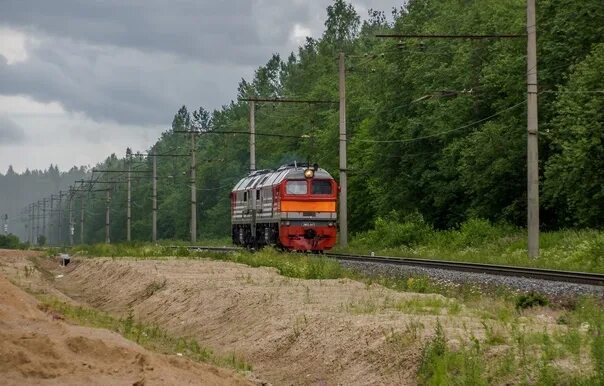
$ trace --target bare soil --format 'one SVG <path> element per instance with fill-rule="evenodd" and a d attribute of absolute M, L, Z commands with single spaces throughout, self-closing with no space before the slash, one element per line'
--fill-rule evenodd
<path fill-rule="evenodd" d="M 480 309 L 470 309 L 440 295 L 430 294 L 403 293 L 346 279 L 332 280 L 301 280 L 280 276 L 273 268 L 253 268 L 239 264 L 207 260 L 113 260 L 108 258 L 76 259 L 67 267 L 60 267 L 55 260 L 40 258 L 38 268 L 52 278 L 53 287 L 69 298 L 116 315 L 125 315 L 132 311 L 137 319 L 158 325 L 177 335 L 190 337 L 224 355 L 237 354 L 253 365 L 254 377 L 279 385 L 350 385 L 415 384 L 423 347 L 433 335 L 438 320 L 443 325 L 448 345 L 453 349 L 463 346 L 471 336 L 481 340 L 486 336 Z M 523 326 L 541 331 L 557 328 L 554 316 L 541 315 L 537 318 L 527 315 Z M 490 328 L 497 329 L 497 321 L 489 321 Z"/>
<path fill-rule="evenodd" d="M 107 330 L 82 327 L 65 323 L 59 315 L 43 312 L 38 306 L 37 300 L 7 280 L 5 276 L 9 270 L 14 274 L 18 268 L 27 266 L 26 258 L 36 254 L 31 252 L 0 250 L 3 273 L 0 277 L 0 373 L 1 383 L 5 385 L 29 385 L 34 384 L 57 385 L 108 385 L 112 384 L 133 385 L 242 385 L 250 383 L 240 376 L 229 371 L 175 356 L 169 356 L 151 352 Z M 23 270 L 23 279 L 27 276 Z"/>

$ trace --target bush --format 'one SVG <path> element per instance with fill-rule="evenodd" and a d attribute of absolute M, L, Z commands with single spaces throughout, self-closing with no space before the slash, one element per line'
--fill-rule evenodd
<path fill-rule="evenodd" d="M 428 239 L 433 232 L 432 227 L 424 221 L 423 217 L 418 215 L 406 219 L 406 221 L 402 222 L 387 218 L 378 217 L 375 222 L 374 229 L 358 235 L 355 241 L 359 244 L 367 246 L 382 248 L 388 248 L 405 246 L 409 247 L 417 245 Z"/>
<path fill-rule="evenodd" d="M 0 248 L 11 249 L 18 249 L 22 246 L 19 239 L 16 235 L 10 234 L 6 235 L 0 235 Z"/>
<path fill-rule="evenodd" d="M 505 235 L 504 230 L 491 224 L 488 220 L 482 219 L 470 219 L 460 225 L 460 242 L 465 246 L 478 246 L 488 242 L 494 241 Z"/>
<path fill-rule="evenodd" d="M 572 255 L 573 259 L 585 267 L 591 266 L 592 267 L 602 267 L 604 264 L 604 234 L 599 234 L 590 240 L 583 240 L 580 244 L 576 245 L 576 249 Z"/>
<path fill-rule="evenodd" d="M 45 245 L 47 240 L 45 236 L 43 235 L 38 235 L 37 238 L 37 245 L 39 246 L 43 246 Z"/>
<path fill-rule="evenodd" d="M 536 306 L 545 306 L 550 302 L 544 296 L 538 293 L 531 292 L 531 293 L 520 295 L 516 298 L 515 303 L 517 311 L 518 310 L 529 308 Z"/>

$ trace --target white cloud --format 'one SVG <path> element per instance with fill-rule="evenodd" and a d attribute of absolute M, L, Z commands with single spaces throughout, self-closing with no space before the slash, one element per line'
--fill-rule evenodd
<path fill-rule="evenodd" d="M 12 97 L 0 96 L 0 119 L 0 124 L 4 121 L 13 122 L 15 127 L 21 128 L 28 133 L 27 143 L 21 142 L 3 147 L 0 156 L 0 170 L 4 170 L 12 164 L 16 172 L 21 172 L 28 168 L 46 169 L 51 163 L 59 165 L 62 170 L 68 169 L 74 165 L 93 165 L 102 160 L 112 153 L 123 155 L 127 146 L 143 151 L 156 141 L 161 132 L 166 129 L 156 125 L 129 125 L 106 122 L 98 122 L 88 118 L 85 114 L 68 112 L 55 102 L 41 103 L 26 97 L 16 96 Z"/>
<path fill-rule="evenodd" d="M 33 100 L 31 97 L 18 95 L 14 96 L 10 96 L 0 95 L 0 114 L 9 114 L 13 116 L 28 116 L 32 115 L 41 116 L 63 114 L 66 112 L 58 102 L 50 102 L 46 103 Z"/>
<path fill-rule="evenodd" d="M 26 49 L 27 39 L 25 34 L 16 30 L 3 27 L 0 26 L 0 56 L 4 57 L 8 65 L 12 65 L 21 62 L 26 61 L 28 57 L 27 51 Z"/>
<path fill-rule="evenodd" d="M 296 45 L 300 45 L 304 44 L 306 37 L 312 36 L 312 32 L 311 29 L 300 24 L 296 23 L 297 24 L 294 24 L 293 28 L 290 33 L 290 41 Z"/>

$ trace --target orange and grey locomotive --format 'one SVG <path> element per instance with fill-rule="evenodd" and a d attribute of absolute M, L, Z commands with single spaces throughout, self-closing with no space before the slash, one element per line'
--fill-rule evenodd
<path fill-rule="evenodd" d="M 336 244 L 337 227 L 336 222 L 337 184 L 328 172 L 316 165 L 299 164 L 295 163 L 281 166 L 278 170 L 261 170 L 253 172 L 239 181 L 231 192 L 232 239 L 234 244 L 250 247 L 260 247 L 264 245 L 273 245 L 290 250 L 318 252 L 332 248 Z"/>

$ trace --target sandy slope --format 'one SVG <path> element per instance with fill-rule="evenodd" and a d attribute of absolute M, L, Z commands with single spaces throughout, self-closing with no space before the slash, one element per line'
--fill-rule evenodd
<path fill-rule="evenodd" d="M 137 317 L 162 326 L 179 335 L 192 336 L 204 344 L 226 354 L 234 352 L 244 356 L 253 366 L 258 377 L 277 384 L 338 384 L 345 385 L 414 384 L 423 346 L 427 337 L 432 336 L 437 318 L 444 322 L 448 338 L 454 339 L 468 329 L 481 332 L 480 320 L 463 314 L 449 317 L 444 309 L 441 314 L 404 313 L 383 305 L 408 300 L 428 303 L 433 300 L 447 302 L 443 296 L 431 294 L 400 293 L 378 286 L 369 286 L 352 280 L 298 280 L 281 276 L 272 268 L 251 268 L 245 265 L 215 261 L 113 261 L 109 259 L 79 260 L 62 272 L 65 276 L 56 280 L 55 285 L 71 297 L 104 310 L 123 315 L 131 308 Z"/>
<path fill-rule="evenodd" d="M 47 257 L 38 260 L 52 287 L 44 291 L 57 291 L 56 296 L 61 296 L 119 315 L 126 315 L 131 309 L 137 318 L 164 327 L 176 335 L 191 337 L 224 356 L 235 353 L 253 365 L 255 377 L 280 385 L 415 385 L 423 347 L 433 334 L 438 320 L 443 326 L 449 347 L 453 349 L 464 345 L 471 336 L 483 341 L 485 334 L 481 310 L 469 309 L 440 295 L 396 292 L 377 285 L 370 286 L 352 280 L 299 280 L 280 276 L 273 268 L 253 268 L 239 264 L 207 260 L 177 260 L 147 261 L 100 259 L 75 259 L 66 269 Z M 0 259 L 0 272 L 8 272 L 25 286 L 35 286 L 41 281 L 17 275 L 27 264 L 22 257 L 2 266 L 4 259 Z M 136 354 L 132 353 L 127 359 L 114 362 L 104 368 L 121 371 L 124 376 L 155 375 L 131 364 L 121 367 L 117 364 L 137 362 Z M 524 318 L 519 327 L 542 331 L 556 328 L 555 318 L 543 314 L 538 318 Z M 68 345 L 64 339 L 55 345 L 62 347 Z M 491 321 L 491 328 L 498 329 L 497 322 Z"/>
<path fill-rule="evenodd" d="M 106 330 L 81 327 L 68 324 L 61 320 L 59 316 L 42 312 L 34 298 L 11 283 L 0 274 L 0 383 L 4 385 L 26 385 L 37 384 L 60 385 L 109 385 L 113 384 L 128 385 L 240 385 L 248 384 L 243 378 L 228 371 L 203 364 L 195 363 L 182 358 L 153 353 L 125 339 L 119 335 Z M 16 262 L 23 253 L 9 252 L 0 250 L 0 257 L 4 266 L 10 261 Z"/>

